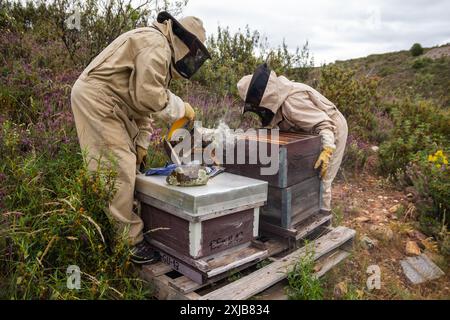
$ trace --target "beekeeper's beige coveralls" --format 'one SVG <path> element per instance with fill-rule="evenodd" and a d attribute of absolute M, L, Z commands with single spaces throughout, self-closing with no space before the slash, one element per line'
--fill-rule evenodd
<path fill-rule="evenodd" d="M 269 127 L 274 128 L 278 126 L 281 131 L 303 132 L 317 134 L 321 135 L 323 147 L 331 147 L 335 150 L 331 159 L 327 173 L 322 179 L 322 201 L 321 210 L 331 211 L 331 185 L 336 175 L 341 164 L 345 149 L 348 132 L 347 124 L 346 120 L 333 103 L 326 98 L 317 91 L 309 86 L 301 83 L 293 82 L 282 76 L 279 77 L 272 71 L 260 105 L 271 110 L 276 114 Z M 238 85 L 240 97 L 245 101 L 252 75 L 248 75 L 241 79 Z"/>
<path fill-rule="evenodd" d="M 90 63 L 73 86 L 71 97 L 71 103 L 81 148 L 88 152 L 88 160 L 97 159 L 102 155 L 112 155 L 117 162 L 118 177 L 116 181 L 117 192 L 109 207 L 109 212 L 121 228 L 129 228 L 129 238 L 132 245 L 143 241 L 143 223 L 140 217 L 133 212 L 133 206 L 136 171 L 136 146 L 147 149 L 150 143 L 151 127 L 151 115 L 153 114 L 170 124 L 185 115 L 185 105 L 182 100 L 167 89 L 172 75 L 179 76 L 172 66 L 172 55 L 175 61 L 185 55 L 190 50 L 172 33 L 172 21 L 167 21 L 162 24 L 155 22 L 153 27 L 135 29 L 120 36 L 114 41 Z M 206 37 L 202 22 L 195 17 L 187 17 L 178 21 L 204 43 Z M 89 168 L 94 171 L 98 162 L 90 160 Z"/>

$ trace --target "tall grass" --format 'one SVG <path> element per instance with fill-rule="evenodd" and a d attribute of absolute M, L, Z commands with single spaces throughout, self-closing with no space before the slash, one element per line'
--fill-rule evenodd
<path fill-rule="evenodd" d="M 115 192 L 115 170 L 99 165 L 96 172 L 89 172 L 81 156 L 69 148 L 65 148 L 58 153 L 56 159 L 51 160 L 42 155 L 31 153 L 16 163 L 9 161 L 6 167 L 3 185 L 7 187 L 7 195 L 4 199 L 4 208 L 1 215 L 0 240 L 1 264 L 0 270 L 1 278 L 0 298 L 9 299 L 135 299 L 147 297 L 148 293 L 145 285 L 134 272 L 129 258 L 130 250 L 124 234 L 117 232 L 114 223 L 105 211 Z M 77 265 L 81 271 L 81 290 L 70 290 L 67 286 L 67 267 Z"/>

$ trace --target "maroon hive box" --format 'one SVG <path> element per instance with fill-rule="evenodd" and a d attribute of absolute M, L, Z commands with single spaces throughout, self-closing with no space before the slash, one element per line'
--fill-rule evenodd
<path fill-rule="evenodd" d="M 298 133 L 280 132 L 278 137 L 274 134 L 261 135 L 258 131 L 257 135 L 242 136 L 241 140 L 245 140 L 245 164 L 238 164 L 238 143 L 234 147 L 234 164 L 226 164 L 227 172 L 228 172 L 269 182 L 268 202 L 266 206 L 262 208 L 261 219 L 272 224 L 288 229 L 305 220 L 312 215 L 319 213 L 321 197 L 320 186 L 320 180 L 318 176 L 318 171 L 313 168 L 321 152 L 321 137 L 317 135 L 311 135 Z M 273 175 L 261 175 L 261 168 L 266 168 L 271 165 L 263 165 L 259 158 L 256 164 L 249 164 L 251 155 L 258 154 L 259 146 L 255 142 L 267 142 L 267 154 L 270 158 L 273 152 L 277 152 L 274 146 L 278 147 L 278 157 L 271 157 L 278 160 L 278 172 Z"/>

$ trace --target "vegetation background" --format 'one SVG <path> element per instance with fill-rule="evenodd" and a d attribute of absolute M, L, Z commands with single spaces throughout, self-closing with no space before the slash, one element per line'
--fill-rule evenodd
<path fill-rule="evenodd" d="M 25 2 L 0 0 L 0 299 L 142 299 L 151 297 L 151 291 L 136 275 L 129 261 L 129 250 L 121 235 L 117 235 L 104 211 L 115 190 L 114 173 L 100 168 L 93 174 L 88 173 L 82 159 L 70 107 L 70 91 L 72 85 L 89 61 L 120 34 L 133 28 L 149 25 L 159 10 L 169 10 L 176 15 L 181 13 L 186 1 L 147 1 L 138 6 L 124 0 L 51 1 L 47 0 Z M 430 50 L 415 44 L 411 50 L 334 63 L 315 68 L 307 42 L 295 52 L 289 51 L 286 43 L 274 49 L 259 32 L 248 27 L 233 34 L 226 28 L 220 28 L 206 42 L 213 56 L 191 82 L 174 81 L 171 89 L 192 104 L 206 125 L 213 126 L 223 119 L 232 127 L 249 127 L 258 123 L 253 115 L 240 116 L 240 103 L 235 84 L 244 75 L 252 73 L 256 66 L 266 60 L 277 73 L 313 86 L 335 103 L 349 121 L 350 134 L 342 174 L 347 178 L 364 174 L 379 175 L 398 188 L 412 190 L 417 199 L 415 205 L 418 213 L 411 222 L 439 244 L 439 252 L 447 258 L 449 254 L 448 217 L 450 202 L 450 172 L 448 158 L 450 151 L 450 58 L 445 55 L 439 58 L 426 56 Z M 166 160 L 159 143 L 166 129 L 164 124 L 155 122 L 152 144 L 149 152 L 150 166 L 162 165 Z M 79 265 L 83 273 L 83 285 L 80 291 L 67 290 L 65 269 L 70 265 Z M 77 7 L 80 11 L 82 30 L 68 29 L 64 22 Z M 299 279 L 294 273 L 290 278 Z"/>

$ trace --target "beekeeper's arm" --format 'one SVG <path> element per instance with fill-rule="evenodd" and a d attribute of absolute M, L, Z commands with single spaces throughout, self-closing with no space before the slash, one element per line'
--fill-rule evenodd
<path fill-rule="evenodd" d="M 163 37 L 159 38 L 155 38 L 154 45 L 141 49 L 135 57 L 135 69 L 132 75 L 132 83 L 130 93 L 135 106 L 140 112 L 148 114 L 153 114 L 163 120 L 170 124 L 184 117 L 186 108 L 183 100 L 167 89 L 166 85 L 170 70 L 171 56 L 171 52 L 166 40 Z M 142 124 L 142 128 L 147 127 Z"/>
<path fill-rule="evenodd" d="M 305 91 L 294 94 L 287 99 L 283 106 L 283 116 L 297 127 L 309 132 L 320 135 L 322 139 L 322 152 L 319 158 L 316 162 L 316 169 L 321 168 L 321 175 L 322 177 L 326 175 L 330 159 L 336 147 L 335 142 L 335 134 L 336 128 L 332 119 L 315 103 L 315 99 L 310 96 L 311 94 Z"/>

